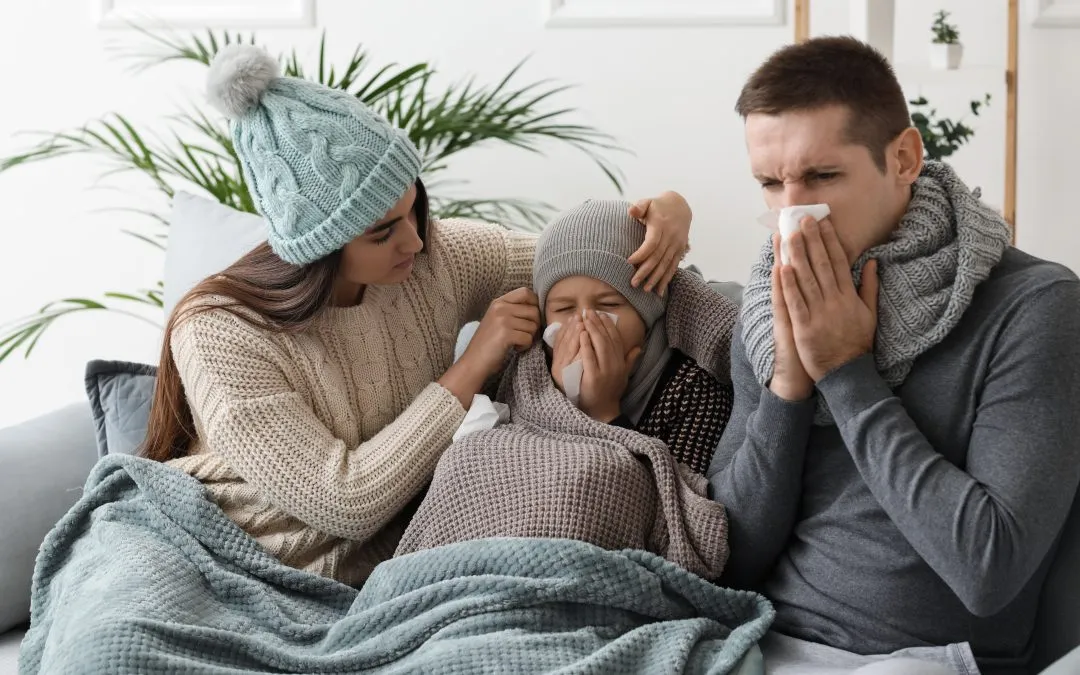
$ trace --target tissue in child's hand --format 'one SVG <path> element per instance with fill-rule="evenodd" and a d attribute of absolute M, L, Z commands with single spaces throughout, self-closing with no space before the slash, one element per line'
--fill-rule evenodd
<path fill-rule="evenodd" d="M 564 394 L 577 407 L 580 399 L 580 385 L 583 374 L 583 364 L 579 359 L 563 368 L 562 375 Z M 562 327 L 561 323 L 556 322 L 551 324 L 545 329 L 543 339 L 548 346 L 554 349 L 556 336 Z M 608 316 L 617 325 L 619 319 L 618 315 L 607 312 L 597 312 Z M 585 319 L 585 310 L 582 310 L 582 318 Z"/>
<path fill-rule="evenodd" d="M 457 441 L 461 438 L 475 432 L 492 429 L 501 423 L 506 423 L 510 419 L 509 408 L 505 403 L 494 402 L 486 395 L 478 394 L 473 397 L 472 404 L 466 416 L 453 437 L 453 441 Z"/>
<path fill-rule="evenodd" d="M 579 359 L 566 366 L 562 372 L 563 385 L 564 393 L 574 406 L 578 406 L 580 399 L 580 387 L 583 374 L 583 364 Z"/>
<path fill-rule="evenodd" d="M 831 213 L 828 204 L 813 204 L 811 205 L 799 205 L 782 208 L 779 213 L 778 226 L 781 237 L 781 260 L 782 264 L 788 264 L 790 259 L 788 248 L 788 241 L 793 233 L 799 230 L 801 219 L 808 215 L 819 221 Z"/>
<path fill-rule="evenodd" d="M 558 322 L 555 322 L 548 325 L 545 329 L 543 335 L 543 339 L 546 345 L 554 350 L 555 344 L 555 339 L 559 330 L 561 329 L 562 324 Z"/>

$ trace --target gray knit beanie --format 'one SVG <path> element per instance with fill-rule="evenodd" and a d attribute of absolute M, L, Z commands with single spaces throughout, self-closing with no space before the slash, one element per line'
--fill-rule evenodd
<path fill-rule="evenodd" d="M 586 276 L 604 281 L 620 292 L 641 316 L 648 331 L 666 312 L 666 301 L 656 294 L 630 285 L 636 270 L 627 260 L 644 242 L 646 227 L 628 214 L 631 203 L 620 200 L 589 200 L 561 214 L 546 227 L 538 241 L 534 261 L 533 287 L 539 298 L 540 306 L 543 310 L 548 292 L 559 281 L 570 276 Z"/>

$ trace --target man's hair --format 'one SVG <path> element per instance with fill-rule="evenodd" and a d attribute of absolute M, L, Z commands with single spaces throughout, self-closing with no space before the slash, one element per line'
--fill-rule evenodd
<path fill-rule="evenodd" d="M 816 38 L 781 48 L 770 56 L 750 77 L 744 86 L 734 109 L 744 120 L 751 114 L 777 115 L 789 112 L 813 110 L 835 105 L 847 107 L 849 113 L 846 134 L 848 141 L 867 147 L 880 170 L 885 171 L 885 147 L 912 124 L 906 100 L 894 71 L 882 54 L 870 46 L 850 36 Z"/>

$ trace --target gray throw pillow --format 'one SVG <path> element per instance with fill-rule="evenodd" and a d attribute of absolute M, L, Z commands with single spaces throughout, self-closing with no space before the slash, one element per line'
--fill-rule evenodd
<path fill-rule="evenodd" d="M 146 436 L 150 410 L 156 380 L 157 368 L 150 365 L 120 361 L 93 360 L 87 364 L 85 382 L 95 426 L 99 457 L 108 454 L 135 454 Z"/>

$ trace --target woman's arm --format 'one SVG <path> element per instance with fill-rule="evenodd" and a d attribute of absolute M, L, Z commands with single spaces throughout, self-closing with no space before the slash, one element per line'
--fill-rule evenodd
<path fill-rule="evenodd" d="M 665 325 L 669 344 L 685 354 L 721 383 L 731 383 L 731 351 L 732 339 L 740 308 L 736 303 L 713 289 L 700 277 L 692 272 L 680 269 L 675 275 L 669 288 L 669 302 L 666 314 Z"/>
<path fill-rule="evenodd" d="M 426 387 L 397 418 L 369 440 L 356 447 L 346 445 L 315 414 L 308 397 L 291 384 L 289 374 L 295 375 L 296 364 L 262 331 L 219 309 L 190 317 L 173 332 L 173 352 L 185 389 L 210 448 L 221 455 L 234 471 L 275 506 L 319 530 L 335 536 L 361 541 L 369 539 L 398 513 L 427 483 L 439 458 L 466 414 L 452 391 L 435 382 Z"/>
<path fill-rule="evenodd" d="M 430 240 L 432 263 L 438 273 L 444 273 L 462 310 L 462 323 L 479 320 L 493 301 L 515 289 L 532 287 L 532 271 L 537 235 L 512 231 L 500 226 L 456 219 L 433 222 L 433 234 Z"/>

